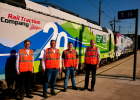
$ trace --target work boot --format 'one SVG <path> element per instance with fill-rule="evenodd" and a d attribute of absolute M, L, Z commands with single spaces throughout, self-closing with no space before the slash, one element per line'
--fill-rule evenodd
<path fill-rule="evenodd" d="M 94 86 L 93 88 L 92 86 L 90 91 L 94 91 Z"/>
<path fill-rule="evenodd" d="M 56 95 L 55 91 L 51 91 L 52 96 L 53 95 Z"/>
<path fill-rule="evenodd" d="M 24 95 L 22 93 L 20 96 L 20 100 L 23 100 L 24 99 Z"/>
<path fill-rule="evenodd" d="M 88 89 L 89 88 L 85 87 L 84 86 L 83 91 Z"/>
<path fill-rule="evenodd" d="M 79 89 L 75 86 L 73 87 L 72 88 L 72 89 L 77 90 Z"/>
<path fill-rule="evenodd" d="M 26 97 L 29 98 L 33 98 L 33 96 L 29 94 L 27 94 Z"/>
<path fill-rule="evenodd" d="M 44 98 L 48 98 L 48 97 L 47 93 L 44 93 L 43 96 Z"/>
<path fill-rule="evenodd" d="M 67 88 L 63 88 L 65 89 L 62 91 L 66 92 L 67 90 Z"/>

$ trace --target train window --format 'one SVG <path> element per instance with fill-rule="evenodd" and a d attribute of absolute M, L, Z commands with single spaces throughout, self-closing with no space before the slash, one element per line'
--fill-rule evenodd
<path fill-rule="evenodd" d="M 25 0 L 2 0 L 2 2 L 5 2 L 11 5 L 19 7 L 26 8 L 26 5 Z"/>
<path fill-rule="evenodd" d="M 107 29 L 104 27 L 102 27 L 103 32 L 105 32 L 109 33 Z"/>
<path fill-rule="evenodd" d="M 123 43 L 123 38 L 121 38 L 121 43 Z"/>
<path fill-rule="evenodd" d="M 103 34 L 103 45 L 106 45 L 107 39 L 107 35 L 105 34 Z"/>
<path fill-rule="evenodd" d="M 115 51 L 118 51 L 118 46 L 115 46 Z"/>
<path fill-rule="evenodd" d="M 12 1 L 19 2 L 17 3 L 22 3 L 22 5 L 24 0 L 10 0 Z"/>
<path fill-rule="evenodd" d="M 109 51 L 111 51 L 111 34 L 109 34 Z"/>

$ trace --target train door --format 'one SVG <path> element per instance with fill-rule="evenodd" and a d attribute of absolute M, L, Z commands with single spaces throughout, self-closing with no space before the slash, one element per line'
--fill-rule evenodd
<path fill-rule="evenodd" d="M 122 36 L 121 41 L 121 55 L 123 55 L 124 48 L 124 44 L 123 41 L 124 43 L 124 38 Z"/>
<path fill-rule="evenodd" d="M 111 51 L 111 34 L 109 34 L 109 51 Z"/>

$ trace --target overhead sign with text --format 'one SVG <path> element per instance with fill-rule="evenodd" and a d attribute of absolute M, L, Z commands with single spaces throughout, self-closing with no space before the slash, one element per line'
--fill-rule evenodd
<path fill-rule="evenodd" d="M 135 18 L 136 16 L 135 12 L 137 11 L 134 9 L 132 10 L 120 11 L 118 11 L 118 19 L 124 19 Z"/>

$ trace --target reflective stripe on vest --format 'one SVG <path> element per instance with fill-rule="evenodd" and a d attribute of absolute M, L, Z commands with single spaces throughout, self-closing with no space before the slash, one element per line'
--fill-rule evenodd
<path fill-rule="evenodd" d="M 33 69 L 33 50 L 30 50 L 29 48 L 29 55 L 27 52 L 24 48 L 22 49 L 20 49 L 19 52 L 20 59 L 19 60 L 19 71 L 21 72 L 32 71 Z"/>
<path fill-rule="evenodd" d="M 21 50 L 21 54 L 20 55 L 22 56 L 22 60 L 18 61 L 21 62 L 33 62 L 33 60 L 24 60 L 24 55 L 28 55 L 28 54 L 23 52 L 23 49 L 19 49 Z M 33 51 L 31 49 L 31 55 L 29 50 L 29 55 L 33 56 Z"/>
<path fill-rule="evenodd" d="M 60 65 L 60 52 L 58 48 L 57 50 L 56 48 L 55 53 L 50 49 L 52 48 L 48 48 L 47 50 L 46 48 L 46 58 L 45 67 L 47 68 L 51 68 L 51 69 L 55 68 L 58 69 Z"/>
<path fill-rule="evenodd" d="M 98 62 L 97 49 L 99 48 L 96 47 L 92 48 L 92 51 L 90 47 L 87 47 L 86 52 L 86 56 L 85 54 L 86 58 L 86 63 L 89 64 L 96 65 Z"/>
<path fill-rule="evenodd" d="M 76 54 L 76 50 L 72 50 L 72 52 L 68 51 L 69 50 L 64 50 L 65 57 L 64 60 L 64 66 L 67 67 L 76 67 L 77 63 Z"/>

